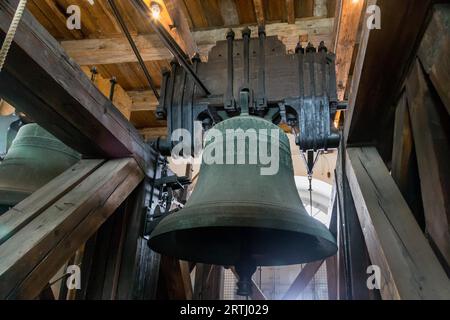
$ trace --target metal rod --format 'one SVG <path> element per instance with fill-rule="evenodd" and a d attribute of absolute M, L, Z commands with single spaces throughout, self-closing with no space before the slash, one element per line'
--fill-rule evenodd
<path fill-rule="evenodd" d="M 228 70 L 227 74 L 228 80 L 226 95 L 224 103 L 226 109 L 235 109 L 234 93 L 234 89 L 233 85 L 234 81 L 234 59 L 233 55 L 235 34 L 231 28 L 226 36 L 227 40 L 228 58 L 227 64 Z"/>
<path fill-rule="evenodd" d="M 250 84 L 250 42 L 251 30 L 247 27 L 242 31 L 242 35 L 244 42 L 244 52 L 243 56 L 244 62 L 244 77 L 245 87 L 249 88 Z"/>
<path fill-rule="evenodd" d="M 110 79 L 110 83 L 111 83 L 110 89 L 109 100 L 112 101 L 113 101 L 114 97 L 115 89 L 115 87 L 117 83 L 117 79 L 114 77 Z"/>
<path fill-rule="evenodd" d="M 267 106 L 266 92 L 265 81 L 265 46 L 266 34 L 264 25 L 258 28 L 259 42 L 259 65 L 258 82 L 258 86 L 257 109 L 265 109 Z"/>
<path fill-rule="evenodd" d="M 159 21 L 153 21 L 151 23 L 155 31 L 161 40 L 172 54 L 176 58 L 178 62 L 190 75 L 198 86 L 202 89 L 206 96 L 210 95 L 209 91 L 192 68 L 191 65 L 182 49 L 179 46 L 161 24 Z"/>
<path fill-rule="evenodd" d="M 156 98 L 159 100 L 160 96 L 157 90 L 153 80 L 137 47 L 120 12 L 117 7 L 114 0 L 107 0 L 111 7 L 115 16 L 127 38 L 130 45 L 135 54 L 141 68 L 144 73 L 147 80 Z"/>
<path fill-rule="evenodd" d="M 147 15 L 151 25 L 155 32 L 166 47 L 172 54 L 176 58 L 178 62 L 192 77 L 195 82 L 204 92 L 206 96 L 211 95 L 209 91 L 191 67 L 189 59 L 184 52 L 172 37 L 165 29 L 157 19 L 153 19 L 146 4 L 141 0 L 134 0 L 135 5 Z"/>

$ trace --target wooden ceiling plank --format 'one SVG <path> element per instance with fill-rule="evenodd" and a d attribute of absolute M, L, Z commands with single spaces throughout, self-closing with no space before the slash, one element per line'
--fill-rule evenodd
<path fill-rule="evenodd" d="M 63 41 L 62 45 L 71 58 L 81 65 L 93 65 L 110 64 L 130 62 L 136 62 L 137 60 L 125 39 L 109 38 L 111 39 L 89 39 L 74 41 Z M 277 23 L 266 25 L 266 30 L 267 36 L 278 36 L 286 46 L 288 50 L 293 50 L 298 42 L 298 36 L 302 34 L 311 34 L 311 39 L 324 40 L 327 46 L 331 44 L 331 36 L 333 32 L 334 19 L 332 18 L 298 19 L 295 24 Z M 172 58 L 170 53 L 159 40 L 156 35 L 140 35 L 134 38 L 144 60 L 144 61 L 167 60 Z M 225 40 L 227 28 L 221 28 L 219 29 L 198 31 L 191 33 L 198 46 L 201 55 L 204 59 L 211 48 L 219 41 Z M 251 26 L 252 34 L 257 34 L 257 27 Z M 241 35 L 237 31 L 235 39 L 239 39 Z"/>
<path fill-rule="evenodd" d="M 314 16 L 317 17 L 327 17 L 328 15 L 328 13 L 327 0 L 314 0 Z M 355 1 L 353 0 L 349 0 L 349 2 L 355 3 Z M 357 0 L 357 3 L 362 2 L 364 1 Z"/>
<path fill-rule="evenodd" d="M 200 0 L 184 0 L 185 7 L 186 7 L 193 25 L 194 30 L 195 29 L 199 29 L 206 28 L 208 27 L 208 22 L 204 14 L 202 6 L 202 1 Z"/>
<path fill-rule="evenodd" d="M 169 15 L 170 19 L 173 23 L 174 28 L 171 28 L 167 21 L 161 20 L 160 21 L 172 35 L 177 42 L 187 55 L 187 56 L 191 58 L 198 52 L 198 48 L 193 37 L 189 28 L 188 18 L 186 16 L 180 4 L 180 0 L 164 0 L 163 3 L 166 8 Z"/>
<path fill-rule="evenodd" d="M 254 7 L 256 15 L 258 25 L 262 26 L 265 25 L 266 21 L 265 18 L 264 1 L 262 0 L 253 0 Z"/>
<path fill-rule="evenodd" d="M 235 0 L 238 14 L 239 18 L 240 24 L 253 24 L 257 23 L 253 1 L 243 0 Z"/>
<path fill-rule="evenodd" d="M 289 24 L 294 24 L 295 22 L 296 17 L 295 16 L 295 7 L 294 0 L 286 0 L 286 4 L 287 20 Z"/>
<path fill-rule="evenodd" d="M 347 87 L 349 74 L 353 55 L 357 38 L 361 18 L 363 15 L 364 1 L 353 2 L 352 0 L 343 0 L 343 5 L 339 25 L 339 29 L 337 30 L 336 39 L 337 47 L 335 52 L 336 56 L 336 71 L 338 98 L 341 102 L 344 100 L 345 92 Z"/>
<path fill-rule="evenodd" d="M 233 0 L 222 0 L 224 1 L 220 1 L 220 8 L 224 23 L 225 26 L 236 26 L 240 24 L 239 19 L 239 17 L 235 1 Z"/>

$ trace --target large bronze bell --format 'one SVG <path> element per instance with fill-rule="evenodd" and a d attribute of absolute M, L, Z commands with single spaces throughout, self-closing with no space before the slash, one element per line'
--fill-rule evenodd
<path fill-rule="evenodd" d="M 221 122 L 213 128 L 225 134 L 228 129 L 256 129 L 268 129 L 268 135 L 258 136 L 258 144 L 261 140 L 266 140 L 270 151 L 271 130 L 276 129 L 279 133 L 279 171 L 274 175 L 261 175 L 262 164 L 259 159 L 257 164 L 208 164 L 203 161 L 198 182 L 186 206 L 181 210 L 163 219 L 150 236 L 149 244 L 155 251 L 184 260 L 217 265 L 234 266 L 239 275 L 238 294 L 248 296 L 251 292 L 251 276 L 256 270 L 256 266 L 270 266 L 299 264 L 323 259 L 336 253 L 337 249 L 335 238 L 324 225 L 308 215 L 301 201 L 296 187 L 288 137 L 275 125 L 261 118 L 249 116 L 240 116 Z M 226 138 L 208 142 L 206 148 L 212 144 L 224 144 L 224 159 L 232 151 L 236 157 L 237 150 L 225 150 Z M 245 151 L 248 158 L 250 148 L 246 147 Z"/>
<path fill-rule="evenodd" d="M 4 211 L 8 208 L 15 205 L 27 197 L 32 193 L 66 170 L 80 160 L 81 156 L 76 152 L 65 145 L 37 124 L 29 124 L 20 128 L 18 133 L 2 163 L 0 163 L 0 205 Z"/>

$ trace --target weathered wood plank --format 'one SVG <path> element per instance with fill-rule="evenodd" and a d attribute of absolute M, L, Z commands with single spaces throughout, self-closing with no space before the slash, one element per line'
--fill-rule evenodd
<path fill-rule="evenodd" d="M 192 300 L 193 297 L 192 286 L 190 282 L 190 273 L 188 268 L 184 264 L 182 269 L 181 261 L 173 257 L 161 256 L 160 272 L 164 278 L 164 282 L 166 286 L 167 293 L 170 300 Z"/>
<path fill-rule="evenodd" d="M 258 25 L 262 25 L 261 26 L 265 25 L 265 15 L 264 4 L 263 0 L 253 0 L 254 7 L 256 15 Z"/>
<path fill-rule="evenodd" d="M 104 163 L 104 160 L 82 160 L 65 172 L 54 179 L 10 210 L 0 217 L 0 245 L 10 238 L 22 228 L 45 210 L 52 205 L 68 192 L 78 185 L 84 179 Z"/>
<path fill-rule="evenodd" d="M 138 133 L 116 108 L 91 82 L 84 74 L 77 64 L 66 55 L 61 47 L 56 41 L 36 20 L 27 10 L 21 21 L 5 67 L 0 76 L 0 96 L 15 106 L 18 110 L 23 111 L 47 130 L 69 146 L 87 156 L 105 158 L 119 158 L 132 155 L 144 171 L 148 173 L 147 166 L 153 157 L 150 147 L 144 143 Z M 0 41 L 3 41 L 18 2 L 17 0 L 0 2 Z"/>
<path fill-rule="evenodd" d="M 296 17 L 295 14 L 295 7 L 294 0 L 286 0 L 286 6 L 287 18 L 287 22 L 290 24 L 294 24 L 295 22 Z"/>
<path fill-rule="evenodd" d="M 328 13 L 327 0 L 314 0 L 314 16 L 317 17 L 323 17 L 328 16 Z M 351 1 L 354 3 L 356 2 L 352 0 L 347 0 L 350 2 Z M 361 2 L 362 1 L 357 1 L 357 3 Z"/>
<path fill-rule="evenodd" d="M 423 207 L 420 186 L 420 181 L 418 171 L 417 159 L 414 144 L 413 135 L 407 102 L 406 93 L 403 93 L 400 99 L 397 107 L 395 119 L 394 134 L 391 168 L 391 174 L 399 189 L 414 215 L 422 230 L 424 230 L 424 222 Z"/>
<path fill-rule="evenodd" d="M 157 107 L 159 104 L 158 100 L 157 100 L 152 91 L 128 91 L 127 93 L 130 97 L 132 101 L 132 105 L 131 110 L 132 112 L 141 111 L 156 111 Z"/>
<path fill-rule="evenodd" d="M 0 246 L 0 253 L 2 260 L 0 264 L 0 296 L 4 298 L 34 298 L 61 266 L 82 244 L 88 240 L 99 227 L 126 198 L 143 178 L 143 174 L 133 159 L 126 159 L 112 160 L 103 165 L 72 190 L 57 201 L 13 236 Z"/>
<path fill-rule="evenodd" d="M 130 47 L 126 39 L 120 38 L 109 38 L 104 39 L 91 39 L 64 41 L 61 44 L 71 58 L 81 65 L 89 65 L 112 64 L 130 62 L 136 62 L 137 60 Z M 297 43 L 299 35 L 309 34 L 309 38 L 317 46 L 322 39 L 327 45 L 331 45 L 331 38 L 333 31 L 334 18 L 308 18 L 295 20 L 295 24 L 280 23 L 266 24 L 266 30 L 267 36 L 278 36 L 287 47 L 288 50 L 294 50 Z M 144 60 L 148 61 L 172 59 L 172 56 L 156 35 L 139 35 L 134 37 L 137 46 Z M 197 44 L 203 60 L 206 59 L 211 48 L 219 41 L 225 40 L 228 28 L 217 28 L 219 29 L 198 31 L 192 33 L 194 40 Z M 257 27 L 252 26 L 252 34 L 257 35 Z M 236 39 L 241 38 L 241 33 L 236 31 Z"/>
<path fill-rule="evenodd" d="M 348 160 L 346 166 L 348 179 L 372 263 L 380 267 L 381 271 L 381 294 L 384 299 L 450 299 L 450 281 L 416 222 L 411 212 L 376 149 L 372 147 L 347 149 Z"/>
<path fill-rule="evenodd" d="M 352 61 L 352 57 L 355 49 L 361 17 L 363 17 L 364 1 L 359 1 L 355 3 L 351 0 L 343 0 L 342 5 L 341 15 L 339 19 L 339 28 L 336 34 L 336 42 L 337 46 L 335 51 L 336 57 L 336 75 L 338 94 L 338 99 L 343 102 L 347 85 Z"/>
<path fill-rule="evenodd" d="M 234 0 L 221 0 L 220 2 L 219 0 L 220 9 L 221 13 L 224 23 L 225 26 L 236 26 L 240 24 L 239 17 L 236 4 Z"/>
<path fill-rule="evenodd" d="M 449 86 L 450 80 L 450 5 L 449 4 L 434 5 L 432 19 L 423 38 L 418 54 L 419 57 L 425 70 L 429 75 L 430 79 L 443 102 L 450 115 L 450 88 Z"/>
<path fill-rule="evenodd" d="M 418 60 L 416 61 L 406 84 L 406 90 L 417 157 L 427 231 L 445 259 L 450 267 L 450 146 L 450 140 L 446 115 L 446 111 L 439 98 L 430 91 Z"/>
<path fill-rule="evenodd" d="M 189 27 L 188 20 L 184 12 L 180 3 L 183 0 L 162 0 L 166 8 L 172 22 L 172 24 L 168 23 L 170 22 L 161 21 L 169 32 L 171 32 L 177 42 L 187 55 L 188 57 L 192 58 L 199 50 L 195 41 L 190 31 Z M 175 26 L 175 28 L 171 28 L 171 25 Z M 147 3 L 151 1 L 146 0 Z"/>
<path fill-rule="evenodd" d="M 345 140 L 350 144 L 360 144 L 376 143 L 381 155 L 386 161 L 390 160 L 392 149 L 392 138 L 395 108 L 391 107 L 396 103 L 409 68 L 414 57 L 422 33 L 426 26 L 427 19 L 431 5 L 432 0 L 400 0 L 396 1 L 388 0 L 368 0 L 368 5 L 375 3 L 381 8 L 381 29 L 375 29 L 371 30 L 364 24 L 349 97 L 349 109 L 346 114 L 346 121 L 344 129 Z M 370 15 L 366 14 L 366 19 Z"/>

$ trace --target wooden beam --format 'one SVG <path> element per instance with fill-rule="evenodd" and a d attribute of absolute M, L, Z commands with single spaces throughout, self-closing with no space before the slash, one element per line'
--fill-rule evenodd
<path fill-rule="evenodd" d="M 54 179 L 10 210 L 4 214 L 0 216 L 0 245 L 10 238 L 26 225 L 39 215 L 50 206 L 75 187 L 83 180 L 104 163 L 104 160 L 82 160 L 66 171 Z M 42 197 L 42 193 L 49 196 Z"/>
<path fill-rule="evenodd" d="M 294 0 L 286 0 L 287 21 L 290 24 L 295 24 L 296 17 L 295 14 L 295 7 Z"/>
<path fill-rule="evenodd" d="M 336 57 L 336 75 L 338 94 L 338 99 L 343 102 L 346 89 L 353 56 L 357 39 L 361 17 L 363 17 L 364 1 L 359 1 L 355 2 L 351 0 L 342 0 L 342 6 L 341 15 L 339 19 L 339 28 L 336 34 L 336 42 L 337 46 L 335 51 Z"/>
<path fill-rule="evenodd" d="M 152 150 L 142 139 L 139 134 L 117 109 L 91 82 L 73 60 L 66 55 L 61 47 L 36 20 L 29 12 L 25 11 L 15 37 L 5 68 L 0 74 L 0 96 L 16 107 L 19 111 L 23 111 L 48 131 L 69 146 L 88 157 L 113 158 L 119 158 L 132 155 L 147 174 L 151 175 L 151 160 L 154 156 Z M 3 41 L 15 11 L 18 0 L 0 2 L 0 41 Z"/>
<path fill-rule="evenodd" d="M 195 278 L 193 298 L 195 300 L 221 300 L 223 293 L 224 269 L 222 266 L 210 265 L 199 263 L 196 264 Z"/>
<path fill-rule="evenodd" d="M 338 160 L 337 159 L 336 169 L 338 212 L 339 213 L 338 220 L 339 229 L 338 234 L 339 240 L 342 244 L 343 258 L 341 261 L 344 274 L 344 282 L 340 284 L 345 288 L 345 299 L 352 300 L 370 300 L 374 298 L 366 284 L 367 276 L 366 270 L 371 265 L 370 259 L 364 239 L 363 231 L 360 224 L 356 208 L 358 204 L 354 199 L 351 192 L 346 174 L 346 165 L 347 159 L 345 146 L 342 142 L 339 147 Z"/>
<path fill-rule="evenodd" d="M 317 17 L 325 17 L 328 15 L 327 0 L 314 0 L 314 16 Z M 351 2 L 349 1 L 356 2 L 352 0 L 351 0 L 347 0 L 347 1 Z M 363 1 L 359 1 L 357 2 L 361 2 Z"/>
<path fill-rule="evenodd" d="M 156 127 L 152 128 L 148 128 L 140 130 L 141 135 L 144 137 L 144 140 L 149 141 L 147 140 L 154 139 L 155 139 L 159 137 L 166 137 L 168 136 L 167 127 Z"/>
<path fill-rule="evenodd" d="M 264 4 L 263 0 L 253 0 L 254 7 L 258 25 L 262 26 L 265 25 L 265 15 Z"/>
<path fill-rule="evenodd" d="M 364 24 L 354 71 L 349 99 L 349 109 L 346 113 L 346 121 L 344 129 L 345 140 L 350 144 L 361 144 L 376 143 L 381 155 L 387 162 L 390 158 L 392 150 L 392 140 L 394 116 L 395 110 L 391 107 L 396 104 L 406 76 L 426 25 L 428 15 L 431 8 L 431 0 L 401 0 L 397 1 L 385 0 L 367 0 L 368 5 L 376 3 L 382 11 L 382 22 L 381 29 L 370 30 Z M 379 72 L 381 67 L 384 72 Z"/>
<path fill-rule="evenodd" d="M 224 21 L 224 25 L 229 27 L 230 26 L 237 26 L 240 24 L 239 17 L 236 4 L 234 0 L 221 0 L 219 2 L 221 14 Z"/>
<path fill-rule="evenodd" d="M 283 297 L 283 300 L 296 300 L 297 298 L 308 285 L 322 265 L 325 260 L 322 260 L 310 263 L 305 265 L 296 278 L 286 293 Z"/>
<path fill-rule="evenodd" d="M 81 245 L 87 241 L 128 196 L 143 178 L 142 172 L 132 157 L 107 162 L 61 198 L 50 206 L 0 246 L 0 254 L 2 258 L 0 265 L 0 298 L 5 299 L 32 299 L 36 297 L 62 265 L 70 258 Z M 41 197 L 53 201 L 52 195 L 47 193 L 40 193 Z"/>
<path fill-rule="evenodd" d="M 151 3 L 154 2 L 158 3 L 162 9 L 159 21 L 188 56 L 192 57 L 199 51 L 189 28 L 189 23 L 184 11 L 180 2 L 182 0 L 135 0 L 138 1 L 143 1 L 147 5 L 150 13 Z"/>
<path fill-rule="evenodd" d="M 159 102 L 154 95 L 152 91 L 128 91 L 127 93 L 128 95 L 131 99 L 132 103 L 131 110 L 132 112 L 141 111 L 156 111 L 157 108 L 159 104 Z"/>
<path fill-rule="evenodd" d="M 126 39 L 120 38 L 107 38 L 103 39 L 90 39 L 63 41 L 61 44 L 69 56 L 81 65 L 90 65 L 113 64 L 131 62 L 137 61 Z M 298 42 L 299 35 L 308 35 L 309 40 L 317 46 L 322 40 L 327 45 L 331 45 L 333 32 L 334 18 L 306 18 L 296 20 L 295 24 L 279 23 L 275 23 L 266 25 L 266 30 L 267 36 L 278 36 L 286 46 L 288 50 L 294 50 Z M 139 35 L 134 37 L 137 46 L 144 60 L 149 61 L 172 59 L 172 56 L 157 37 L 156 35 Z M 192 33 L 194 40 L 198 44 L 199 52 L 203 60 L 207 59 L 208 54 L 211 48 L 216 45 L 216 41 L 223 41 L 229 28 L 219 28 L 219 29 L 196 31 Z M 253 35 L 257 34 L 257 27 L 250 26 Z M 241 33 L 236 31 L 236 39 L 241 39 Z"/>
<path fill-rule="evenodd" d="M 122 114 L 126 119 L 130 120 L 131 113 L 132 109 L 132 100 L 131 98 L 120 85 L 116 83 L 114 87 L 113 101 L 112 102 Z M 97 87 L 101 91 L 105 97 L 109 99 L 111 91 L 111 85 L 112 87 L 111 79 L 107 79 L 103 78 L 100 74 L 97 74 L 93 82 Z M 91 69 L 86 66 L 82 67 L 82 69 L 85 74 L 89 77 L 91 77 Z"/>
<path fill-rule="evenodd" d="M 381 269 L 381 294 L 384 299 L 450 299 L 450 281 L 416 222 L 411 212 L 376 149 L 371 147 L 363 148 L 347 148 L 348 160 L 346 164 L 347 175 L 361 225 L 372 263 Z"/>
<path fill-rule="evenodd" d="M 148 246 L 147 241 L 142 234 L 145 226 L 145 217 L 148 207 L 153 203 L 151 193 L 152 187 L 149 179 L 145 179 L 128 200 L 129 204 L 129 212 L 126 224 L 126 233 L 123 246 L 122 265 L 121 263 L 117 293 L 117 299 L 122 300 L 153 300 L 156 298 L 157 282 L 159 278 L 160 264 L 160 255 L 152 251 Z M 154 197 L 156 199 L 156 191 Z"/>
<path fill-rule="evenodd" d="M 450 148 L 450 138 L 448 130 L 448 116 L 446 119 L 446 110 L 439 98 L 429 88 L 419 61 L 415 60 L 414 66 L 406 84 L 406 90 L 417 157 L 425 216 L 426 226 L 427 231 L 443 256 L 448 266 L 450 266 Z"/>
<path fill-rule="evenodd" d="M 183 263 L 182 265 L 181 261 L 175 258 L 166 256 L 161 256 L 160 272 L 164 278 L 164 284 L 165 282 L 168 298 L 171 300 L 192 300 L 193 296 L 193 292 L 192 287 L 190 280 L 190 275 L 189 268 Z"/>
<path fill-rule="evenodd" d="M 418 169 L 416 152 L 415 152 L 413 135 L 406 94 L 404 91 L 398 103 L 395 117 L 394 136 L 391 167 L 391 174 L 393 179 L 396 183 L 405 200 L 408 204 L 422 230 L 425 230 L 424 211 L 423 207 Z"/>
<path fill-rule="evenodd" d="M 448 22 L 450 18 L 450 5 L 446 4 L 434 5 L 432 19 L 426 31 L 419 49 L 418 55 L 426 72 L 443 102 L 449 114 L 450 114 L 450 92 L 448 84 L 450 83 L 450 25 Z"/>

